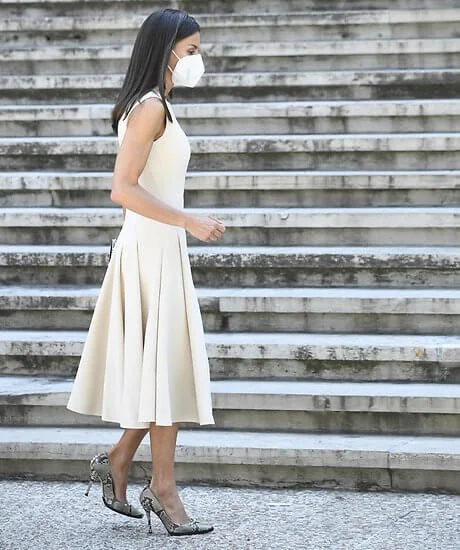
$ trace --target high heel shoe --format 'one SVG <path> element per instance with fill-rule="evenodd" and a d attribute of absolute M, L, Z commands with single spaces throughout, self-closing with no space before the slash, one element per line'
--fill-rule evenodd
<path fill-rule="evenodd" d="M 140 501 L 146 513 L 148 522 L 149 533 L 152 533 L 151 522 L 151 511 L 153 511 L 160 519 L 170 535 L 184 535 L 199 534 L 209 532 L 215 528 L 211 525 L 203 524 L 193 518 L 188 522 L 180 524 L 173 521 L 171 517 L 167 513 L 151 489 L 148 484 L 142 491 L 140 495 Z"/>
<path fill-rule="evenodd" d="M 101 481 L 102 491 L 102 499 L 106 507 L 118 513 L 135 518 L 142 518 L 143 516 L 142 512 L 128 503 L 118 500 L 115 496 L 113 479 L 107 453 L 102 453 L 93 457 L 90 462 L 90 480 L 85 495 L 88 496 L 90 489 L 95 481 Z"/>

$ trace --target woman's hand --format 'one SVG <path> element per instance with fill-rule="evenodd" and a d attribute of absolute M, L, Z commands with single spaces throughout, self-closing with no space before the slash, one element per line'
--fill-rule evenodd
<path fill-rule="evenodd" d="M 200 240 L 205 241 L 214 241 L 220 238 L 224 233 L 226 228 L 222 221 L 213 215 L 195 214 L 187 214 L 187 215 L 184 227 L 191 235 Z"/>

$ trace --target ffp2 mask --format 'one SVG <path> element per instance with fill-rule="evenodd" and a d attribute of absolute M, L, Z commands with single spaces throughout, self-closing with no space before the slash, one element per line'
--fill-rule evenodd
<path fill-rule="evenodd" d="M 172 52 L 178 59 L 174 70 L 167 64 L 172 73 L 172 81 L 174 85 L 179 86 L 194 87 L 198 82 L 205 71 L 201 54 L 186 55 L 183 57 L 179 57 L 173 49 Z"/>

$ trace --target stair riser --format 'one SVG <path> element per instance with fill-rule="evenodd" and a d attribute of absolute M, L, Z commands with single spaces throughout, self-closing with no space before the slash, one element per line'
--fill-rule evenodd
<path fill-rule="evenodd" d="M 331 265 L 326 262 L 323 266 L 287 265 L 283 267 L 260 265 L 241 267 L 237 264 L 218 268 L 206 262 L 200 266 L 194 264 L 191 269 L 196 285 L 227 288 L 232 287 L 302 287 L 306 286 L 319 287 L 356 287 L 365 286 L 375 288 L 383 287 L 390 288 L 406 287 L 423 288 L 430 286 L 441 288 L 460 288 L 460 271 L 449 265 L 427 266 L 411 265 L 411 262 L 385 266 L 376 261 L 374 266 L 353 266 L 337 264 Z M 77 262 L 73 265 L 28 265 L 22 260 L 19 264 L 12 257 L 9 265 L 0 267 L 0 284 L 48 284 L 52 285 L 67 284 L 101 284 L 106 269 L 106 265 L 81 265 Z"/>
<path fill-rule="evenodd" d="M 396 170 L 427 169 L 437 170 L 458 168 L 458 153 L 451 151 L 349 151 L 343 152 L 331 150 L 327 152 L 298 153 L 288 152 L 222 153 L 193 153 L 189 165 L 190 170 L 323 170 L 385 170 L 391 167 Z M 0 156 L 0 170 L 69 170 L 108 171 L 113 170 L 115 155 L 74 153 L 76 154 L 60 155 L 51 153 L 30 155 L 25 147 L 22 154 Z"/>
<path fill-rule="evenodd" d="M 192 93 L 178 88 L 174 93 L 174 101 L 179 102 L 249 101 L 316 100 L 404 99 L 457 99 L 460 95 L 460 75 L 439 73 L 439 78 L 427 75 L 414 79 L 405 79 L 404 73 L 397 77 L 383 78 L 377 83 L 342 84 L 300 85 L 294 82 L 280 83 L 275 80 L 269 85 L 256 84 L 249 86 L 221 86 L 211 85 L 199 87 Z M 0 79 L 0 105 L 5 104 L 9 105 L 46 104 L 89 103 L 93 102 L 114 104 L 121 86 L 100 88 L 88 87 L 83 83 L 74 88 L 46 86 L 41 87 L 31 86 L 5 88 Z M 237 74 L 235 80 L 239 80 Z"/>
<path fill-rule="evenodd" d="M 454 335 L 458 334 L 460 315 L 399 313 L 395 314 L 383 313 L 379 311 L 375 313 L 364 312 L 360 313 L 310 313 L 306 305 L 305 314 L 297 313 L 282 313 L 271 311 L 264 313 L 241 312 L 224 314 L 209 312 L 202 305 L 202 314 L 204 326 L 207 331 L 232 332 L 299 332 L 308 333 L 317 332 L 340 333 L 387 334 L 403 333 L 408 334 L 433 334 Z M 0 303 L 0 320 L 3 327 L 8 329 L 67 330 L 86 330 L 91 322 L 92 309 L 84 310 L 76 310 L 69 304 L 67 309 L 56 309 L 50 306 L 39 309 L 35 306 L 17 305 L 15 310 Z M 330 311 L 334 312 L 334 304 L 331 303 Z"/>
<path fill-rule="evenodd" d="M 300 117 L 267 117 L 253 118 L 252 117 L 208 119 L 198 118 L 178 118 L 182 127 L 187 135 L 242 135 L 265 134 L 295 134 L 376 133 L 438 132 L 455 132 L 460 126 L 460 115 L 406 117 L 311 117 L 307 115 Z M 80 119 L 76 113 L 75 120 L 61 118 L 61 120 L 27 121 L 9 120 L 2 122 L 2 137 L 26 137 L 81 136 L 106 136 L 110 137 L 114 135 L 108 119 Z"/>
<path fill-rule="evenodd" d="M 438 189 L 402 190 L 398 189 L 382 190 L 321 190 L 277 191 L 262 189 L 258 191 L 224 189 L 220 191 L 206 190 L 186 190 L 184 200 L 185 207 L 209 208 L 214 209 L 216 204 L 225 207 L 296 207 L 300 204 L 307 204 L 312 207 L 352 207 L 403 206 L 460 206 L 460 189 Z M 109 197 L 110 190 L 98 191 L 86 191 L 82 189 L 78 191 L 43 190 L 23 191 L 0 191 L 0 207 L 114 207 Z"/>
<path fill-rule="evenodd" d="M 141 14 L 146 16 L 158 9 L 163 7 L 183 9 L 196 16 L 199 21 L 199 13 L 281 13 L 295 11 L 303 11 L 308 7 L 314 9 L 325 9 L 325 3 L 317 0 L 285 0 L 281 4 L 276 0 L 255 0 L 249 3 L 245 0 L 235 0 L 231 2 L 227 0 L 160 0 L 153 4 L 146 0 L 130 0 L 110 2 L 102 0 L 97 0 L 81 2 L 43 2 L 39 0 L 35 2 L 2 4 L 0 14 L 5 16 L 10 15 L 17 17 L 22 16 L 32 17 L 57 16 L 87 16 L 91 14 L 95 16 L 107 15 L 118 16 Z M 339 0 L 330 0 L 327 5 L 331 9 L 344 9 Z M 443 0 L 447 7 L 455 7 L 455 0 Z M 407 4 L 416 3 L 415 0 L 410 0 Z"/>
<path fill-rule="evenodd" d="M 460 241 L 460 227 L 422 227 L 408 228 L 402 227 L 390 228 L 385 226 L 382 219 L 382 227 L 341 227 L 331 228 L 315 227 L 311 228 L 297 227 L 286 228 L 280 227 L 244 227 L 228 226 L 223 236 L 214 243 L 223 246 L 259 246 L 336 245 L 340 246 L 349 245 L 386 245 L 390 246 L 395 243 L 414 246 L 456 246 Z M 110 238 L 119 232 L 119 227 L 101 227 L 96 224 L 92 226 L 71 226 L 63 227 L 58 223 L 53 227 L 44 225 L 36 227 L 1 227 L 0 244 L 104 245 L 110 242 Z M 190 236 L 189 243 L 194 246 L 209 246 L 209 241 L 201 241 Z"/>
<path fill-rule="evenodd" d="M 272 71 L 297 71 L 365 69 L 406 69 L 410 67 L 419 69 L 438 68 L 457 68 L 460 63 L 460 53 L 419 53 L 354 55 L 275 56 L 231 57 L 221 58 L 208 56 L 204 57 L 206 70 L 210 72 L 251 72 Z M 67 74 L 108 74 L 126 71 L 129 58 L 115 58 L 116 53 L 113 58 L 72 59 L 28 60 L 13 60 L 3 59 L 0 65 L 0 75 L 44 75 Z"/>
<path fill-rule="evenodd" d="M 222 429 L 257 430 L 275 430 L 318 433 L 331 433 L 380 434 L 385 433 L 403 435 L 439 435 L 454 436 L 458 434 L 458 416 L 442 414 L 419 414 L 331 411 L 254 410 L 241 407 L 234 409 L 226 409 L 214 408 L 214 416 L 217 428 Z M 99 417 L 75 414 L 64 407 L 12 405 L 0 405 L 0 425 L 5 426 L 44 426 L 67 427 L 72 426 L 107 427 L 112 424 L 101 421 Z M 213 428 L 194 426 L 194 429 L 210 430 Z M 188 429 L 191 425 L 184 423 L 180 429 Z M 113 423 L 114 428 L 119 426 Z"/>
<path fill-rule="evenodd" d="M 424 492 L 433 491 L 437 493 L 460 494 L 460 477 L 457 471 L 440 470 L 400 469 L 396 470 L 360 468 L 347 468 L 310 466 L 300 466 L 237 464 L 214 464 L 187 462 L 178 462 L 175 466 L 175 475 L 178 482 L 184 484 L 206 483 L 219 485 L 272 487 L 276 488 L 287 487 L 324 488 L 328 489 L 332 488 L 365 491 L 413 491 Z M 100 446 L 88 445 L 82 460 L 59 460 L 53 459 L 25 460 L 16 458 L 13 450 L 9 459 L 0 459 L 0 475 L 4 478 L 63 480 L 88 481 L 88 456 L 92 456 L 100 452 Z M 140 468 L 133 462 L 130 479 L 131 482 L 145 482 L 145 472 L 151 468 L 151 464 L 145 460 Z"/>
<path fill-rule="evenodd" d="M 318 380 L 378 382 L 388 381 L 413 382 L 460 383 L 460 363 L 405 362 L 381 361 L 370 358 L 369 360 L 319 360 L 300 357 L 301 351 L 299 349 L 299 359 L 246 359 L 243 355 L 235 359 L 230 358 L 226 359 L 210 357 L 210 372 L 213 379 L 272 379 Z M 40 376 L 75 376 L 79 362 L 79 356 L 57 355 L 42 355 L 38 356 L 27 353 L 22 355 L 0 355 L 0 374 Z"/>
<path fill-rule="evenodd" d="M 397 23 L 387 24 L 383 23 L 359 24 L 334 22 L 318 25 L 306 24 L 291 26 L 283 24 L 275 25 L 250 25 L 215 27 L 204 26 L 197 15 L 198 20 L 201 24 L 201 40 L 203 44 L 211 42 L 216 43 L 249 42 L 284 42 L 295 41 L 295 37 L 308 37 L 308 40 L 343 40 L 344 38 L 353 40 L 382 38 L 399 39 L 422 38 L 458 38 L 458 27 L 460 22 L 456 20 L 448 21 L 429 21 L 422 23 Z M 52 43 L 57 46 L 73 46 L 92 45 L 112 43 L 134 43 L 139 27 L 114 29 L 72 30 L 39 30 L 32 32 L 28 30 L 2 31 L 2 41 L 5 46 L 17 46 L 44 47 Z"/>
<path fill-rule="evenodd" d="M 347 0 L 345 7 L 343 0 L 286 0 L 281 3 L 276 0 L 254 0 L 249 3 L 245 0 L 234 0 L 230 2 L 226 0 L 163 0 L 156 2 L 154 6 L 146 0 L 128 1 L 130 0 L 111 2 L 94 0 L 90 2 L 62 2 L 10 3 L 1 5 L 1 15 L 26 16 L 56 16 L 75 15 L 86 16 L 90 13 L 94 15 L 132 15 L 136 13 L 147 15 L 161 7 L 179 8 L 187 11 L 199 18 L 199 13 L 282 13 L 309 10 L 313 11 L 336 10 L 384 10 L 389 8 L 388 3 L 384 0 Z M 397 0 L 391 4 L 391 9 L 421 9 L 458 8 L 458 0 Z"/>

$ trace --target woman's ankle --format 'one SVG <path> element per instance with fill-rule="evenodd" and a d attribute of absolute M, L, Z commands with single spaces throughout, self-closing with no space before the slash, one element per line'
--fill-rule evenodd
<path fill-rule="evenodd" d="M 151 480 L 150 485 L 151 489 L 158 498 L 169 496 L 173 494 L 177 493 L 177 488 L 175 480 L 167 480 L 163 481 Z"/>
<path fill-rule="evenodd" d="M 119 469 L 127 469 L 129 466 L 130 460 L 122 450 L 116 447 L 114 447 L 107 453 L 110 463 L 115 466 Z"/>

